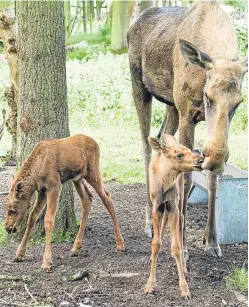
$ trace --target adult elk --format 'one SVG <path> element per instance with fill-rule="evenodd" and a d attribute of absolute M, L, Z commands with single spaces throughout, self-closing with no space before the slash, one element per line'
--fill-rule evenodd
<path fill-rule="evenodd" d="M 247 70 L 247 60 L 239 61 L 236 33 L 228 17 L 216 1 L 205 1 L 194 4 L 190 9 L 181 7 L 153 8 L 144 11 L 128 31 L 129 58 L 133 92 L 133 96 L 138 116 L 143 144 L 147 185 L 146 233 L 150 236 L 152 235 L 152 205 L 149 197 L 148 170 L 151 154 L 151 149 L 148 142 L 151 122 L 152 96 L 166 104 L 167 112 L 166 119 L 158 137 L 163 133 L 174 135 L 179 127 L 179 139 L 180 143 L 193 150 L 195 127 L 198 122 L 206 120 L 208 128 L 208 135 L 206 144 L 203 149 L 204 160 L 202 168 L 208 170 L 208 188 L 209 194 L 208 209 L 208 219 L 204 239 L 206 253 L 213 256 L 221 256 L 221 251 L 217 239 L 215 220 L 215 204 L 217 181 L 217 174 L 222 173 L 229 154 L 228 149 L 228 142 L 229 126 L 236 109 L 242 101 L 241 86 L 243 77 Z M 183 210 L 185 216 L 188 194 L 191 187 L 191 173 L 185 175 L 185 188 Z M 188 258 L 184 224 L 184 248 L 185 258 Z"/>
<path fill-rule="evenodd" d="M 51 256 L 51 234 L 53 229 L 55 216 L 57 211 L 59 199 L 63 183 L 71 179 L 82 203 L 82 218 L 79 230 L 74 243 L 72 251 L 72 256 L 77 256 L 82 246 L 82 242 L 88 217 L 91 207 L 93 196 L 86 183 L 87 182 L 92 186 L 100 197 L 104 205 L 112 217 L 114 228 L 116 244 L 118 250 L 124 250 L 124 241 L 121 234 L 113 203 L 109 193 L 103 184 L 101 175 L 99 169 L 99 156 L 100 154 L 98 144 L 91 138 L 87 136 L 78 134 L 64 139 L 50 139 L 41 141 L 33 150 L 15 177 L 10 189 L 9 196 L 6 206 L 7 215 L 5 225 L 6 231 L 10 233 L 18 231 L 19 225 L 25 216 L 33 194 L 37 191 L 36 200 L 29 216 L 25 233 L 16 253 L 15 261 L 22 261 L 25 255 L 27 242 L 31 231 L 36 221 L 46 204 L 47 208 L 44 220 L 46 236 L 46 242 L 42 268 L 48 271 L 50 270 L 52 261 Z"/>

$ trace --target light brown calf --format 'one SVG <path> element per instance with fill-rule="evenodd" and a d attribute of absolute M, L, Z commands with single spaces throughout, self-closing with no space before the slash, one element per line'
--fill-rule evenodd
<path fill-rule="evenodd" d="M 15 177 L 10 189 L 7 205 L 7 213 L 5 226 L 8 233 L 16 232 L 25 215 L 33 193 L 37 190 L 37 195 L 35 203 L 29 216 L 25 233 L 23 238 L 17 250 L 15 260 L 22 261 L 24 257 L 27 243 L 31 230 L 44 207 L 47 203 L 47 209 L 44 221 L 46 236 L 46 244 L 42 267 L 46 270 L 50 270 L 51 266 L 51 233 L 54 225 L 54 221 L 57 210 L 60 195 L 63 183 L 72 178 L 76 190 L 80 197 L 82 202 L 82 221 L 72 249 L 72 254 L 77 256 L 82 246 L 82 242 L 87 220 L 91 207 L 93 197 L 86 183 L 87 182 L 95 189 L 111 216 L 113 221 L 116 244 L 118 250 L 124 250 L 124 241 L 121 234 L 113 203 L 109 193 L 106 189 L 102 182 L 102 178 L 99 169 L 99 149 L 98 144 L 91 138 L 80 134 L 74 136 L 62 139 L 50 139 L 41 141 L 33 150 Z"/>
<path fill-rule="evenodd" d="M 175 257 L 179 276 L 179 286 L 182 297 L 189 298 L 190 292 L 184 274 L 186 271 L 186 266 L 183 253 L 183 227 L 184 217 L 182 212 L 184 192 L 184 172 L 190 172 L 196 170 L 201 170 L 201 165 L 204 159 L 199 155 L 192 153 L 190 149 L 180 144 L 177 144 L 176 140 L 173 136 L 165 134 L 161 140 L 153 138 L 149 138 L 149 144 L 157 153 L 150 165 L 149 179 L 150 185 L 150 195 L 153 208 L 152 214 L 153 220 L 153 226 L 154 234 L 152 243 L 151 266 L 150 275 L 145 289 L 145 293 L 150 293 L 154 292 L 156 284 L 156 268 L 157 262 L 167 222 L 169 225 L 172 238 L 171 247 L 172 255 Z"/>

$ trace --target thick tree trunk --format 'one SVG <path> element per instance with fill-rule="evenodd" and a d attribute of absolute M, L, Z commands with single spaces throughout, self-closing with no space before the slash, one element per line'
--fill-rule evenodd
<path fill-rule="evenodd" d="M 153 1 L 149 0 L 141 0 L 141 2 L 139 6 L 139 14 L 140 14 L 145 10 L 148 8 L 152 7 L 154 5 L 154 1 L 152 0 Z"/>
<path fill-rule="evenodd" d="M 133 21 L 135 17 L 137 2 L 134 0 L 130 1 L 126 0 L 124 1 L 114 0 L 113 2 L 112 23 L 111 46 L 111 48 L 115 51 L 121 50 L 127 47 L 127 32 L 129 27 Z"/>
<path fill-rule="evenodd" d="M 17 5 L 18 35 L 19 59 L 19 84 L 17 130 L 17 159 L 19 168 L 37 143 L 43 139 L 52 138 L 61 138 L 69 136 L 68 109 L 66 98 L 67 94 L 66 87 L 66 66 L 65 43 L 64 10 L 64 1 L 19 1 Z M 69 230 L 75 233 L 76 227 L 76 223 L 74 211 L 72 185 L 68 183 L 63 186 L 63 188 L 55 225 L 55 233 L 60 235 Z M 40 224 L 39 228 L 43 228 Z"/>
<path fill-rule="evenodd" d="M 0 38 L 4 45 L 4 50 L 8 62 L 10 73 L 10 79 L 11 85 L 6 88 L 5 96 L 10 107 L 10 111 L 9 116 L 6 122 L 7 129 L 12 136 L 12 151 L 11 155 L 14 160 L 16 157 L 16 140 L 17 118 L 17 104 L 18 82 L 18 58 L 16 46 L 16 36 L 17 32 L 14 17 L 12 17 L 10 12 L 11 11 L 7 10 L 0 13 Z"/>

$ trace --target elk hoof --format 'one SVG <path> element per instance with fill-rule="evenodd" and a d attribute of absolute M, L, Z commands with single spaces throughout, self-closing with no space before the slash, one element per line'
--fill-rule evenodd
<path fill-rule="evenodd" d="M 189 290 L 188 285 L 186 282 L 184 285 L 180 286 L 181 297 L 188 300 L 189 299 L 191 298 L 191 294 Z"/>
<path fill-rule="evenodd" d="M 24 256 L 17 256 L 12 260 L 15 262 L 20 262 L 24 261 Z"/>
<path fill-rule="evenodd" d="M 207 255 L 213 257 L 220 258 L 222 255 L 221 249 L 219 245 L 215 246 L 211 246 L 207 245 L 204 250 L 206 254 Z"/>
<path fill-rule="evenodd" d="M 148 283 L 144 290 L 144 293 L 147 294 L 154 294 L 156 291 L 155 287 L 155 283 Z"/>
<path fill-rule="evenodd" d="M 145 234 L 150 238 L 154 237 L 153 236 L 153 230 L 152 226 L 146 226 L 144 229 Z"/>
<path fill-rule="evenodd" d="M 71 250 L 70 255 L 70 257 L 77 257 L 79 255 L 80 251 L 80 249 L 76 250 L 75 248 L 75 250 Z"/>

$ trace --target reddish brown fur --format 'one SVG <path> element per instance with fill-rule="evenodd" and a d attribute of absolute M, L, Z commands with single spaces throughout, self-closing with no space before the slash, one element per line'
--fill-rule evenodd
<path fill-rule="evenodd" d="M 200 165 L 203 161 L 202 157 L 193 153 L 186 147 L 176 143 L 175 137 L 164 134 L 162 143 L 159 139 L 149 138 L 150 146 L 158 152 L 150 164 L 149 183 L 150 181 L 150 196 L 153 207 L 152 213 L 154 234 L 152 243 L 151 266 L 150 276 L 145 289 L 145 293 L 150 293 L 154 292 L 156 284 L 156 270 L 157 260 L 160 250 L 167 223 L 169 224 L 172 237 L 171 251 L 176 260 L 179 277 L 179 286 L 182 297 L 189 298 L 190 292 L 184 274 L 186 271 L 186 265 L 183 252 L 183 223 L 184 219 L 182 211 L 183 207 L 184 187 L 184 172 L 188 172 L 201 169 Z"/>
<path fill-rule="evenodd" d="M 49 270 L 51 266 L 51 248 L 50 237 L 53 227 L 62 185 L 67 180 L 72 179 L 76 190 L 80 197 L 82 202 L 82 221 L 72 251 L 72 255 L 77 255 L 81 248 L 88 215 L 91 209 L 92 195 L 86 183 L 87 182 L 94 188 L 102 200 L 103 203 L 111 215 L 113 220 L 117 249 L 124 250 L 124 241 L 121 235 L 113 203 L 109 193 L 103 184 L 101 175 L 99 169 L 99 157 L 100 153 L 98 145 L 92 138 L 79 134 L 63 139 L 52 139 L 41 141 L 33 150 L 15 177 L 9 193 L 9 198 L 7 204 L 7 213 L 5 227 L 8 232 L 16 232 L 26 212 L 32 196 L 35 191 L 37 191 L 37 195 L 35 203 L 29 217 L 26 230 L 21 243 L 18 247 L 15 260 L 22 261 L 24 257 L 29 234 L 46 203 L 47 203 L 47 209 L 45 217 L 46 244 L 43 262 L 43 268 Z"/>

